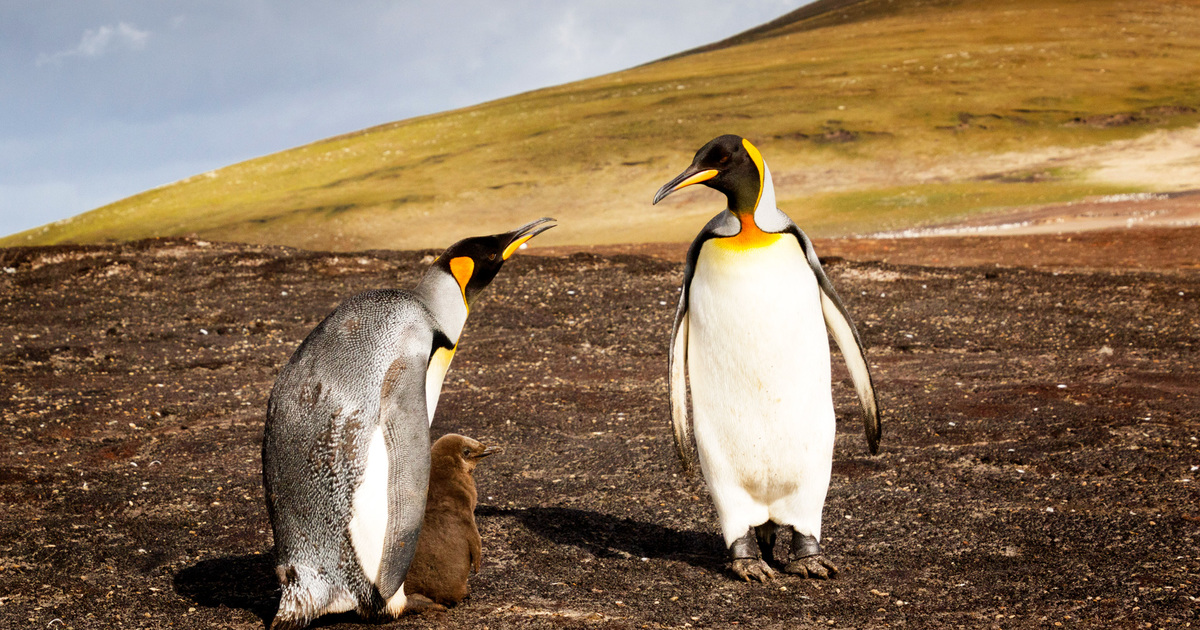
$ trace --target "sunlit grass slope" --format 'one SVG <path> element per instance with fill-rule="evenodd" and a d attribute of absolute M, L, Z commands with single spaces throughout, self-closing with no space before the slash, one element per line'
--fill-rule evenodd
<path fill-rule="evenodd" d="M 756 142 L 774 171 L 780 206 L 817 236 L 905 227 L 1004 206 L 1057 201 L 1131 189 L 1098 183 L 1071 167 L 992 172 L 993 156 L 1092 146 L 1200 123 L 1200 3 L 1156 0 L 979 0 L 975 1 L 825 0 L 744 35 L 703 50 L 605 76 L 510 97 L 464 109 L 388 124 L 235 165 L 149 191 L 77 217 L 2 240 L 1 244 L 88 242 L 172 235 L 332 249 L 439 247 L 464 235 L 510 228 L 539 216 L 556 216 L 562 225 L 538 239 L 542 245 L 690 240 L 707 218 L 723 207 L 723 198 L 699 185 L 651 207 L 653 191 L 687 165 L 696 149 L 718 133 L 740 133 Z"/>

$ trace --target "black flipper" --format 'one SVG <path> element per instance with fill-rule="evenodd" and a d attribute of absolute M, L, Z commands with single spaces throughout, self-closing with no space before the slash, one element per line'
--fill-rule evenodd
<path fill-rule="evenodd" d="M 388 455 L 388 520 L 376 587 L 384 601 L 389 600 L 401 587 L 415 551 L 424 515 L 430 467 L 430 446 L 428 414 L 425 393 L 427 357 L 422 353 L 410 353 L 410 355 L 396 360 L 389 369 L 381 389 L 380 422 Z"/>
<path fill-rule="evenodd" d="M 731 214 L 723 211 L 712 219 L 693 241 L 687 254 L 681 293 L 673 325 L 669 357 L 669 397 L 675 447 L 685 470 L 692 471 L 695 467 L 697 457 L 688 405 L 687 354 L 689 327 L 689 305 L 690 285 L 694 276 L 701 247 L 707 240 L 722 236 L 717 231 L 719 226 L 728 225 Z"/>
<path fill-rule="evenodd" d="M 786 231 L 796 237 L 803 248 L 810 266 L 818 282 L 821 294 L 822 312 L 829 332 L 838 346 L 846 363 L 861 405 L 863 425 L 870 453 L 877 454 L 882 431 L 879 408 L 872 378 L 861 339 L 853 322 L 833 286 L 824 272 L 810 240 L 798 226 L 791 224 Z"/>

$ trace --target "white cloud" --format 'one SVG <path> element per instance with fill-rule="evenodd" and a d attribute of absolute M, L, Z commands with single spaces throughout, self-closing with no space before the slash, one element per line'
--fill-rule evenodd
<path fill-rule="evenodd" d="M 148 31 L 143 31 L 125 22 L 120 22 L 116 26 L 104 25 L 96 29 L 89 29 L 84 32 L 79 43 L 73 48 L 63 50 L 50 54 L 42 53 L 38 57 L 35 65 L 42 66 L 48 64 L 60 64 L 64 59 L 72 57 L 98 57 L 117 47 L 135 51 L 143 49 L 150 34 Z"/>
<path fill-rule="evenodd" d="M 559 22 L 550 27 L 557 49 L 554 54 L 560 65 L 567 66 L 577 63 L 586 56 L 590 38 L 574 11 L 568 10 Z"/>

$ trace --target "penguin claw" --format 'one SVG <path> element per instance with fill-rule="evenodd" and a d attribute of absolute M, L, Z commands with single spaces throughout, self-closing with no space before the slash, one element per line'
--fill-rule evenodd
<path fill-rule="evenodd" d="M 760 582 L 764 582 L 773 581 L 777 576 L 777 572 L 764 561 L 757 558 L 740 558 L 732 560 L 731 567 L 736 574 L 747 582 L 751 582 L 753 578 Z"/>
<path fill-rule="evenodd" d="M 787 563 L 783 570 L 788 573 L 818 579 L 831 579 L 836 577 L 838 573 L 838 568 L 821 554 L 800 558 L 796 558 Z"/>

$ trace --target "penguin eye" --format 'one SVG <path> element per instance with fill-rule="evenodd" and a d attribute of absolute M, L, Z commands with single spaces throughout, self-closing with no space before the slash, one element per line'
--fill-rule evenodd
<path fill-rule="evenodd" d="M 730 155 L 729 154 L 725 154 L 717 162 L 718 166 L 722 166 L 728 163 L 730 159 Z"/>
<path fill-rule="evenodd" d="M 471 450 L 468 448 L 464 448 L 463 450 L 463 454 L 464 458 L 468 458 L 471 454 Z"/>
<path fill-rule="evenodd" d="M 493 261 L 496 259 L 496 255 L 497 254 L 493 253 L 488 256 L 489 261 Z"/>

